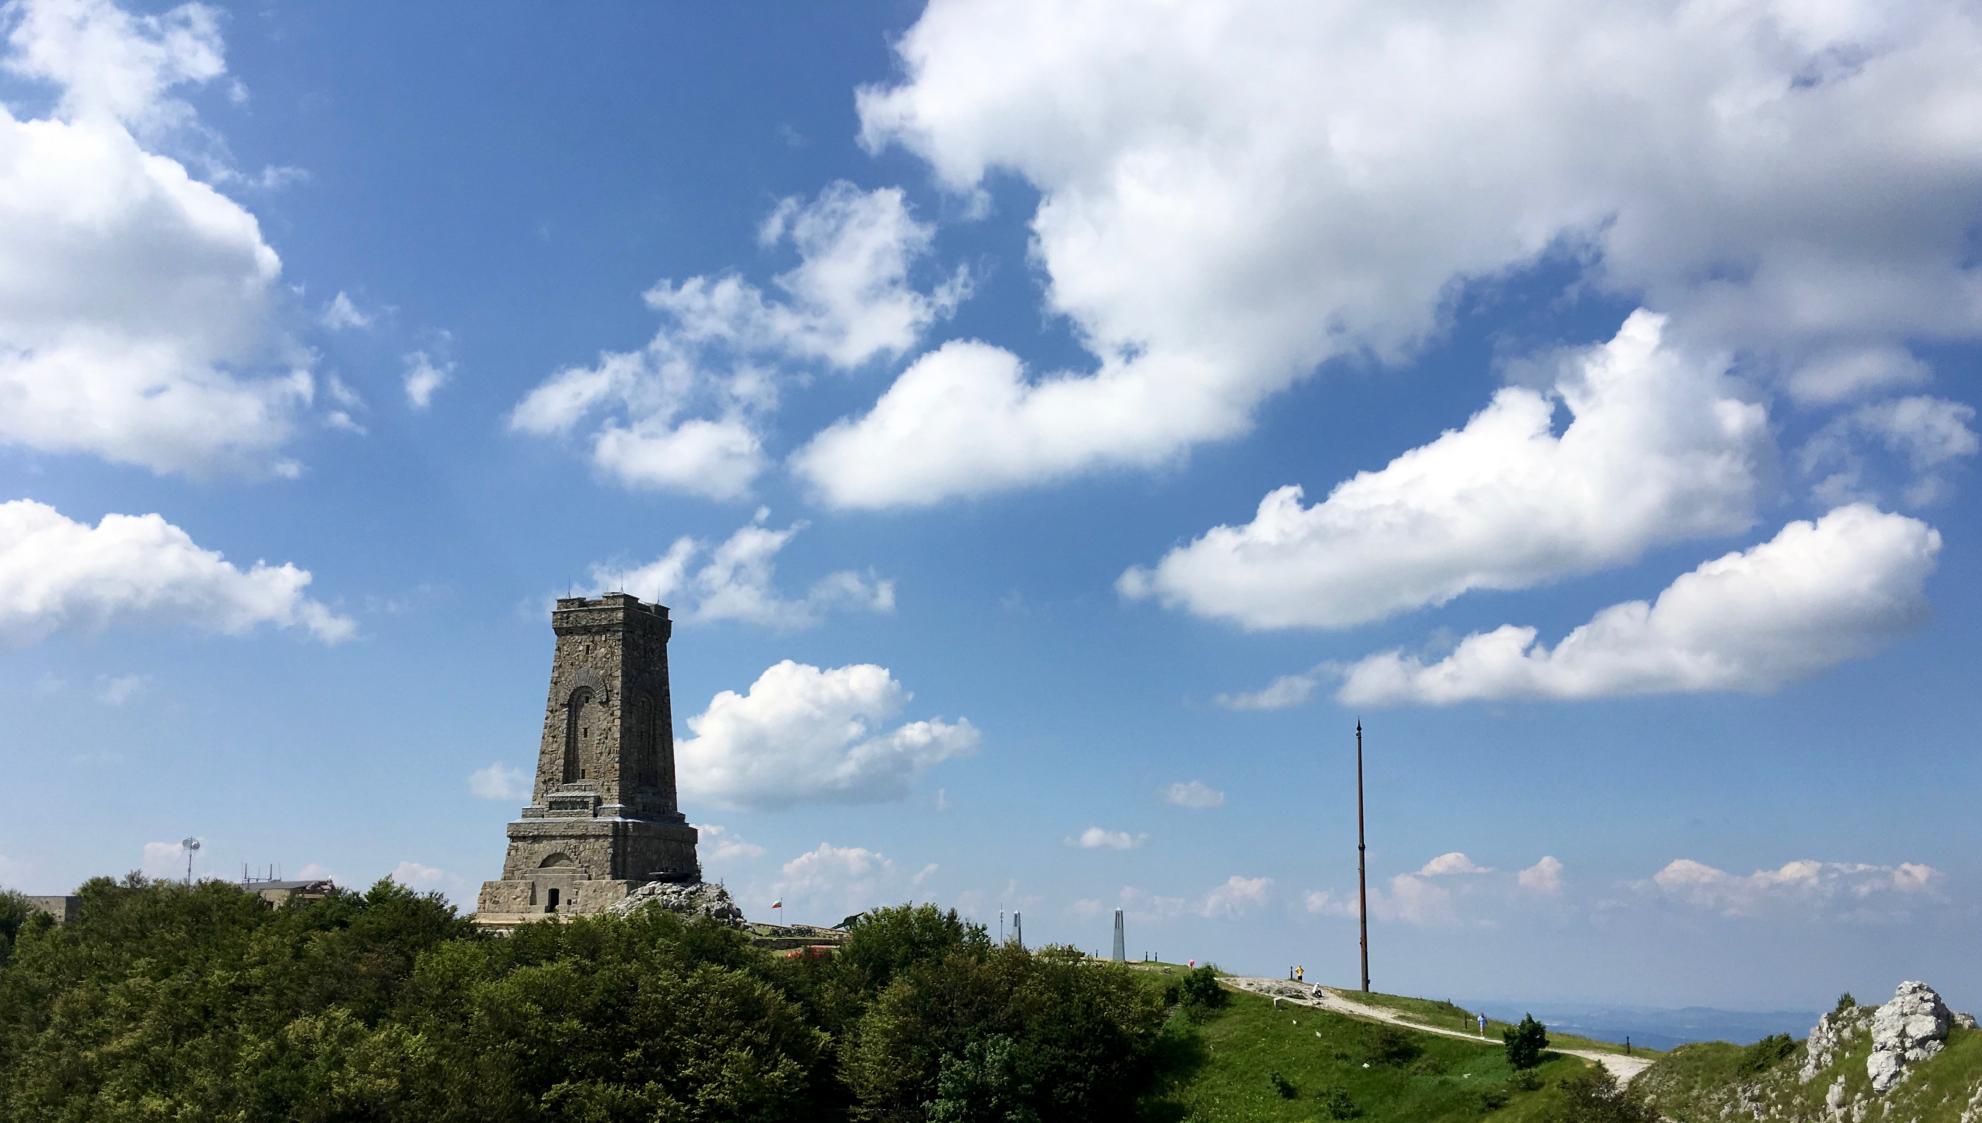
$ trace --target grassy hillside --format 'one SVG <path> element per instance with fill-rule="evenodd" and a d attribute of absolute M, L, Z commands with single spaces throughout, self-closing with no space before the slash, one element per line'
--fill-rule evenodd
<path fill-rule="evenodd" d="M 1471 1032 L 1477 1029 L 1476 1015 L 1449 1001 L 1345 990 L 1340 994 L 1352 1001 L 1397 1011 L 1408 1019 L 1421 1024 Z M 1627 1052 L 1621 1044 L 1551 1031 L 1549 1035 L 1552 1043 L 1563 1048 L 1620 1054 Z M 1498 1042 L 1504 1029 L 1512 1028 L 1509 1023 L 1489 1018 L 1485 1034 L 1487 1041 Z M 1635 1046 L 1630 1053 L 1640 1056 L 1658 1056 L 1657 1051 Z"/>
<path fill-rule="evenodd" d="M 1435 1123 L 1489 1118 L 1515 1123 L 1545 1119 L 1560 1106 L 1559 1084 L 1589 1068 L 1583 1061 L 1554 1054 L 1530 1074 L 1518 1075 L 1509 1068 L 1499 1043 L 1475 1043 L 1374 1024 L 1310 1008 L 1274 1007 L 1267 997 L 1233 992 L 1229 1006 L 1196 1025 L 1177 1013 L 1168 1027 L 1157 1090 L 1145 1101 L 1144 1118 L 1150 1121 L 1303 1121 L 1352 1118 L 1378 1123 Z"/>
<path fill-rule="evenodd" d="M 1807 1054 L 1807 1043 L 1776 1039 L 1745 1047 L 1715 1042 L 1678 1047 L 1637 1078 L 1633 1088 L 1674 1123 L 1720 1121 L 1731 1108 L 1742 1118 L 1778 1123 L 1832 1118 L 1824 1100 L 1840 1077 L 1844 1104 L 1861 1098 L 1870 1106 L 1866 1118 L 1928 1123 L 1961 1123 L 1982 1117 L 1982 1031 L 1953 1028 L 1942 1053 L 1912 1066 L 1907 1078 L 1883 1096 L 1872 1093 L 1865 1065 L 1872 1046 L 1869 1036 L 1861 1033 L 1807 1084 L 1798 1078 Z"/>

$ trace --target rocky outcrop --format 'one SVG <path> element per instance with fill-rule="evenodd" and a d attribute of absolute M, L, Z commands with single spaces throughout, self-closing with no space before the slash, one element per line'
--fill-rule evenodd
<path fill-rule="evenodd" d="M 1822 1016 L 1813 1028 L 1808 1038 L 1806 1056 L 1798 1075 L 1801 1083 L 1807 1084 L 1830 1068 L 1840 1056 L 1848 1052 L 1852 1041 L 1865 1032 L 1873 1013 L 1869 1008 L 1847 1004 Z"/>
<path fill-rule="evenodd" d="M 703 916 L 737 928 L 744 924 L 744 916 L 723 886 L 704 882 L 677 882 L 655 881 L 642 885 L 609 909 L 612 914 L 623 915 L 651 906 L 689 918 Z"/>
<path fill-rule="evenodd" d="M 1906 980 L 1897 988 L 1894 998 L 1878 1009 L 1871 1021 L 1873 1050 L 1867 1061 L 1867 1073 L 1875 1093 L 1884 1094 L 1904 1078 L 1907 1065 L 1928 1059 L 1943 1049 L 1954 1016 L 1937 993 L 1923 982 Z"/>

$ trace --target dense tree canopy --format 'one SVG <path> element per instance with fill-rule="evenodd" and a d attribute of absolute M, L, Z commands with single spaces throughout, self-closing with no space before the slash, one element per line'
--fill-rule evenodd
<path fill-rule="evenodd" d="M 857 923 L 836 959 L 775 958 L 725 927 L 657 912 L 541 923 L 500 938 L 477 931 L 439 897 L 387 883 L 273 909 L 229 884 L 163 884 L 135 877 L 86 883 L 78 919 L 62 927 L 30 917 L 14 897 L 0 900 L 0 1120 L 465 1120 L 1126 1119 L 1150 1082 L 1161 1002 L 1124 969 L 994 947 L 981 927 L 931 906 L 879 909 Z"/>

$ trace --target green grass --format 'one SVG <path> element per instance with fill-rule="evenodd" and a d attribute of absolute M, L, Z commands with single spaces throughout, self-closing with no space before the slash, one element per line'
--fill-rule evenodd
<path fill-rule="evenodd" d="M 1861 1033 L 1821 1076 L 1804 1085 L 1796 1077 L 1807 1053 L 1801 1044 L 1781 1060 L 1757 1070 L 1747 1047 L 1718 1042 L 1689 1044 L 1674 1049 L 1638 1078 L 1634 1085 L 1666 1116 L 1681 1123 L 1701 1123 L 1722 1118 L 1722 1111 L 1745 1088 L 1744 1099 L 1764 1106 L 1764 1120 L 1827 1118 L 1823 1100 L 1833 1081 L 1842 1075 L 1847 1099 L 1866 1096 L 1873 1105 L 1871 1118 L 1908 1120 L 1917 1123 L 1956 1123 L 1982 1075 L 1982 1031 L 1951 1029 L 1946 1048 L 1930 1060 L 1910 1066 L 1912 1074 L 1883 1097 L 1872 1096 L 1865 1066 L 1870 1050 L 1869 1034 Z"/>
<path fill-rule="evenodd" d="M 1476 1012 L 1467 1011 L 1448 1001 L 1330 988 L 1337 990 L 1346 1000 L 1396 1011 L 1415 1023 L 1477 1033 Z M 1551 1046 L 1624 1055 L 1626 1049 L 1620 1044 L 1567 1034 L 1559 1034 L 1551 1028 L 1549 1035 Z M 1486 1031 L 1487 1040 L 1498 1043 L 1503 1029 L 1510 1028 L 1510 1023 L 1489 1019 Z M 1635 1045 L 1631 1051 L 1633 1055 L 1656 1057 L 1662 1055 L 1654 1050 Z"/>
<path fill-rule="evenodd" d="M 1553 1054 L 1535 1071 L 1538 1087 L 1528 1091 L 1516 1085 L 1499 1043 L 1474 1043 L 1380 1025 L 1315 1009 L 1283 1005 L 1277 1009 L 1265 997 L 1234 992 L 1229 1006 L 1199 1026 L 1177 1014 L 1167 1027 L 1162 1082 L 1145 1104 L 1144 1119 L 1154 1123 L 1236 1120 L 1311 1122 L 1328 1118 L 1321 1095 L 1339 1088 L 1360 1110 L 1364 1123 L 1436 1123 L 1489 1119 L 1514 1123 L 1536 1119 L 1555 1099 L 1548 1089 L 1585 1068 L 1585 1061 Z M 1413 1052 L 1409 1059 L 1381 1060 L 1384 1034 Z M 1505 1106 L 1488 1110 L 1483 1095 L 1505 1096 Z M 1296 1094 L 1290 1099 L 1275 1088 L 1277 1072 Z"/>

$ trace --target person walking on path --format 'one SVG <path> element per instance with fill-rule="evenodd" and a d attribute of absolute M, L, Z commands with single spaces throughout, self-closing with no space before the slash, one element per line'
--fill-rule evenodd
<path fill-rule="evenodd" d="M 1485 1037 L 1487 1018 L 1482 1011 L 1477 1017 L 1479 1029 L 1479 1036 L 1483 1038 Z"/>

